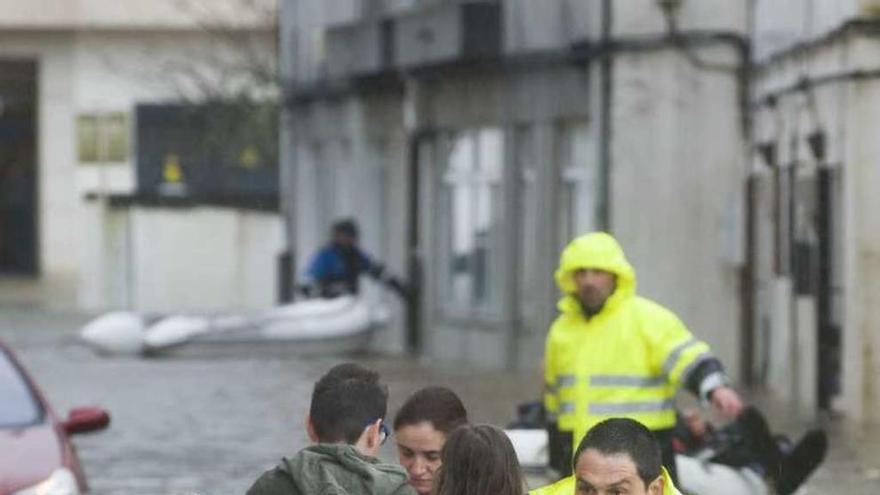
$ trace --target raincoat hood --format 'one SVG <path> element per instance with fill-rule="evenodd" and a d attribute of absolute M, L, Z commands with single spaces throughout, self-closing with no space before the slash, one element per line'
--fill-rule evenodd
<path fill-rule="evenodd" d="M 290 474 L 299 491 L 304 494 L 315 495 L 369 495 L 412 494 L 416 493 L 408 486 L 408 476 L 401 466 L 382 463 L 375 459 L 361 454 L 355 447 L 345 444 L 316 444 L 305 449 L 292 459 L 285 459 L 280 468 Z"/>
<path fill-rule="evenodd" d="M 614 308 L 622 302 L 635 294 L 636 284 L 635 271 L 626 258 L 620 245 L 612 235 L 602 232 L 596 232 L 581 236 L 571 241 L 561 254 L 559 266 L 555 274 L 555 280 L 559 288 L 565 296 L 559 301 L 559 309 L 563 312 L 581 312 L 580 304 L 575 296 L 576 288 L 573 275 L 577 269 L 596 269 L 606 271 L 616 275 L 616 289 L 606 302 L 603 310 Z"/>

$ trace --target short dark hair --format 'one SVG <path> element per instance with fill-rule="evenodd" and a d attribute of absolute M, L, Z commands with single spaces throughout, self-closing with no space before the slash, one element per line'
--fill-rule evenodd
<path fill-rule="evenodd" d="M 441 465 L 436 478 L 435 490 L 436 495 L 524 495 L 525 491 L 523 478 L 515 450 L 505 433 L 496 427 L 489 425 L 477 425 L 465 424 L 452 431 L 445 442 L 441 454 Z"/>
<path fill-rule="evenodd" d="M 437 430 L 446 435 L 456 428 L 468 422 L 467 412 L 459 397 L 450 389 L 438 386 L 429 386 L 421 389 L 412 394 L 405 402 L 396 415 L 393 426 L 396 431 L 405 426 L 413 425 L 423 422 L 428 422 Z"/>
<path fill-rule="evenodd" d="M 310 419 L 319 442 L 324 443 L 332 443 L 345 442 L 351 444 L 355 444 L 367 426 L 378 419 L 384 419 L 387 412 L 387 389 L 379 381 L 379 376 L 376 372 L 352 363 L 346 363 L 334 367 L 316 382 L 312 395 L 310 407 Z"/>
<path fill-rule="evenodd" d="M 626 454 L 633 460 L 639 475 L 646 487 L 661 475 L 662 459 L 660 446 L 653 434 L 643 425 L 637 421 L 627 418 L 612 418 L 599 423 L 589 430 L 577 447 L 573 460 L 575 470 L 579 459 L 584 452 L 589 449 L 594 449 L 605 455 Z"/>
<path fill-rule="evenodd" d="M 358 238 L 359 233 L 357 224 L 355 220 L 351 218 L 347 218 L 338 220 L 333 224 L 332 229 L 332 234 L 342 234 L 347 235 L 353 238 Z"/>
<path fill-rule="evenodd" d="M 315 383 L 312 395 L 312 400 L 314 401 L 315 396 L 322 391 L 347 379 L 359 379 L 378 383 L 380 377 L 377 372 L 355 363 L 347 362 L 336 365 L 329 370 Z"/>

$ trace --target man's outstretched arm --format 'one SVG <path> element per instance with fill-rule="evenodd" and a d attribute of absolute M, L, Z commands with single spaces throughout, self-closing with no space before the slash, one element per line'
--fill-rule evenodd
<path fill-rule="evenodd" d="M 708 357 L 701 360 L 688 375 L 685 382 L 686 388 L 700 398 L 709 402 L 724 415 L 729 418 L 736 418 L 743 409 L 743 403 L 738 393 L 729 385 L 730 381 L 725 373 L 721 361 L 714 357 Z"/>

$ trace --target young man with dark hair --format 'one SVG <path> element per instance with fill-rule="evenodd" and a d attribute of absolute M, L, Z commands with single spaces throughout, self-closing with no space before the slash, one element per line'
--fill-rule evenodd
<path fill-rule="evenodd" d="M 346 380 L 351 380 L 355 379 L 372 383 L 379 383 L 380 378 L 378 373 L 355 363 L 343 363 L 333 367 L 315 383 L 313 391 L 313 398 L 327 389 L 336 386 Z"/>
<path fill-rule="evenodd" d="M 534 495 L 605 495 L 618 494 L 641 495 L 680 495 L 663 466 L 660 446 L 651 431 L 637 421 L 626 418 L 612 418 L 599 423 L 589 430 L 577 447 L 573 461 L 574 475 L 547 487 L 531 492 Z"/>
<path fill-rule="evenodd" d="M 627 488 L 623 493 L 660 495 L 664 493 L 663 488 L 665 482 L 662 464 L 661 449 L 654 436 L 646 427 L 634 420 L 626 418 L 613 418 L 600 423 L 590 430 L 580 443 L 575 453 L 573 464 L 576 480 L 577 493 L 605 493 L 620 487 Z"/>
<path fill-rule="evenodd" d="M 406 472 L 399 466 L 382 463 L 375 458 L 388 433 L 384 420 L 387 410 L 387 389 L 381 384 L 377 373 L 357 365 L 343 364 L 333 368 L 316 383 L 312 395 L 309 414 L 306 420 L 308 434 L 314 444 L 302 450 L 293 458 L 284 458 L 278 466 L 262 475 L 248 490 L 247 495 L 414 495 L 412 488 L 408 485 Z"/>

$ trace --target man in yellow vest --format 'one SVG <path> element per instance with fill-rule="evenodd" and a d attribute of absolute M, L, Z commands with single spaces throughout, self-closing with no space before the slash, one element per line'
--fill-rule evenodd
<path fill-rule="evenodd" d="M 646 427 L 634 420 L 623 418 L 614 418 L 599 423 L 590 430 L 579 444 L 573 460 L 574 474 L 552 485 L 532 491 L 529 495 L 606 495 L 624 493 L 631 495 L 680 495 L 662 464 L 660 448 L 652 434 Z"/>
<path fill-rule="evenodd" d="M 654 432 L 660 442 L 664 464 L 674 479 L 676 475 L 672 437 L 676 416 L 674 397 L 678 389 L 684 387 L 712 404 L 728 417 L 737 417 L 743 406 L 740 397 L 730 386 L 720 361 L 713 356 L 707 344 L 695 338 L 672 312 L 654 302 L 636 295 L 635 273 L 616 240 L 608 234 L 599 232 L 585 235 L 574 240 L 563 251 L 555 279 L 564 296 L 557 305 L 561 313 L 551 327 L 546 342 L 544 365 L 545 385 L 544 404 L 548 419 L 551 465 L 563 475 L 570 473 L 571 450 L 589 429 L 601 421 L 613 417 L 628 417 L 638 421 Z"/>

